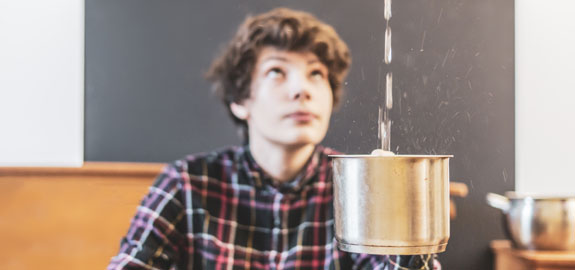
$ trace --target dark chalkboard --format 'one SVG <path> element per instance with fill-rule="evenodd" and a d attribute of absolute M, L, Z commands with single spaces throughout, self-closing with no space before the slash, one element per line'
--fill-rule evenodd
<path fill-rule="evenodd" d="M 394 107 L 390 114 L 393 121 L 391 143 L 393 149 L 402 154 L 454 154 L 451 164 L 451 180 L 468 183 L 471 195 L 458 201 L 459 216 L 452 223 L 452 236 L 447 249 L 440 257 L 445 269 L 492 269 L 492 259 L 488 246 L 490 239 L 503 238 L 499 214 L 484 203 L 485 192 L 502 192 L 514 189 L 514 2 L 510 0 L 430 0 L 392 1 L 393 61 L 389 67 L 383 63 L 385 21 L 383 15 L 383 0 L 373 1 L 317 0 L 307 1 L 166 1 L 137 0 L 102 1 L 88 0 L 86 4 L 86 80 L 85 159 L 89 161 L 170 161 L 191 153 L 240 143 L 235 130 L 218 100 L 210 94 L 209 85 L 202 77 L 212 59 L 246 16 L 282 6 L 308 11 L 334 26 L 350 47 L 354 62 L 346 84 L 346 96 L 340 110 L 334 115 L 329 133 L 324 144 L 349 154 L 368 153 L 377 146 L 377 128 L 378 106 L 382 103 L 383 77 L 388 70 L 394 73 Z"/>

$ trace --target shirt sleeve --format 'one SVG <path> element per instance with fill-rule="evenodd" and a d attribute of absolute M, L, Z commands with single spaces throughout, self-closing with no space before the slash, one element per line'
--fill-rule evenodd
<path fill-rule="evenodd" d="M 354 270 L 386 270 L 405 269 L 409 268 L 399 268 L 391 263 L 390 261 L 398 262 L 397 255 L 381 255 L 359 254 L 352 254 L 351 256 L 354 262 L 353 267 Z M 441 270 L 441 264 L 434 256 L 433 261 L 433 270 Z M 409 261 L 409 258 L 418 255 L 401 255 L 403 261 Z"/>
<path fill-rule="evenodd" d="M 170 269 L 186 258 L 187 250 L 186 226 L 184 222 L 185 210 L 182 198 L 182 185 L 181 176 L 182 170 L 173 165 L 168 165 L 157 178 L 154 184 L 149 188 L 149 192 L 143 199 L 131 221 L 130 227 L 127 233 L 122 239 L 119 253 L 112 259 L 107 269 Z"/>

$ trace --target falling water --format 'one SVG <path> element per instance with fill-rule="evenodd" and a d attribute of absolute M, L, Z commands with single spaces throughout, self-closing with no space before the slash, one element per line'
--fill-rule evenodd
<path fill-rule="evenodd" d="M 380 141 L 381 145 L 378 145 L 378 148 L 386 151 L 391 151 L 390 135 L 391 128 L 390 111 L 393 105 L 392 97 L 393 81 L 392 73 L 388 71 L 386 75 L 385 92 L 385 106 L 379 106 L 378 115 L 378 138 Z M 391 34 L 390 20 L 392 15 L 391 10 L 391 0 L 384 0 L 384 16 L 386 23 L 384 47 L 384 63 L 387 65 L 391 64 L 392 59 Z"/>
<path fill-rule="evenodd" d="M 385 98 L 385 105 L 383 108 L 380 104 L 378 114 L 378 137 L 381 141 L 380 149 L 382 149 L 385 151 L 391 151 L 390 137 L 391 125 L 391 121 L 389 116 L 389 112 L 393 106 L 392 95 L 392 83 L 393 77 L 391 72 L 386 73 Z"/>
<path fill-rule="evenodd" d="M 392 59 L 391 37 L 391 27 L 389 26 L 389 22 L 387 22 L 387 26 L 385 32 L 385 37 L 384 46 L 385 50 L 384 55 L 384 61 L 386 64 L 390 64 Z"/>
<path fill-rule="evenodd" d="M 390 111 L 393 106 L 392 89 L 393 91 L 393 75 L 389 68 L 385 78 L 385 101 L 384 106 L 380 105 L 378 109 L 378 137 L 381 143 L 380 147 L 372 152 L 373 155 L 380 155 L 384 153 L 391 153 L 390 133 L 391 129 Z M 390 266 L 393 269 L 422 269 L 429 270 L 435 255 L 431 254 L 416 256 L 418 255 L 406 256 L 409 261 L 406 266 L 401 265 L 398 261 L 389 260 Z M 392 60 L 392 43 L 391 39 L 392 35 L 390 24 L 390 20 L 392 15 L 391 10 L 391 0 L 384 0 L 384 16 L 386 24 L 385 31 L 384 50 L 385 48 L 383 62 L 389 67 Z M 397 259 L 403 257 L 398 255 Z"/>
<path fill-rule="evenodd" d="M 384 17 L 387 22 L 390 20 L 392 14 L 391 11 L 391 0 L 385 0 L 384 3 Z"/>

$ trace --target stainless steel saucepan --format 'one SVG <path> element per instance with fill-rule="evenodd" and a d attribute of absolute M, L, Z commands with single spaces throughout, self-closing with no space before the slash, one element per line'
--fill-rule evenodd
<path fill-rule="evenodd" d="M 406 255 L 438 253 L 445 250 L 449 237 L 449 158 L 453 156 L 409 155 L 383 156 L 364 155 L 333 155 L 335 231 L 339 248 L 345 251 L 374 254 L 395 254 Z"/>
<path fill-rule="evenodd" d="M 506 229 L 507 233 L 516 247 L 521 249 L 542 250 L 565 250 L 575 251 L 575 196 L 538 196 L 509 192 L 504 196 L 492 193 L 488 193 L 486 198 L 488 204 L 503 211 Z"/>

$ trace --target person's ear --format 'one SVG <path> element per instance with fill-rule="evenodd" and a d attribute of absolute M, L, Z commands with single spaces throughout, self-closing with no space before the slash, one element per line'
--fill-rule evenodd
<path fill-rule="evenodd" d="M 247 120 L 249 116 L 249 114 L 248 110 L 246 106 L 242 104 L 239 104 L 234 102 L 230 104 L 230 108 L 235 117 L 242 120 Z"/>

